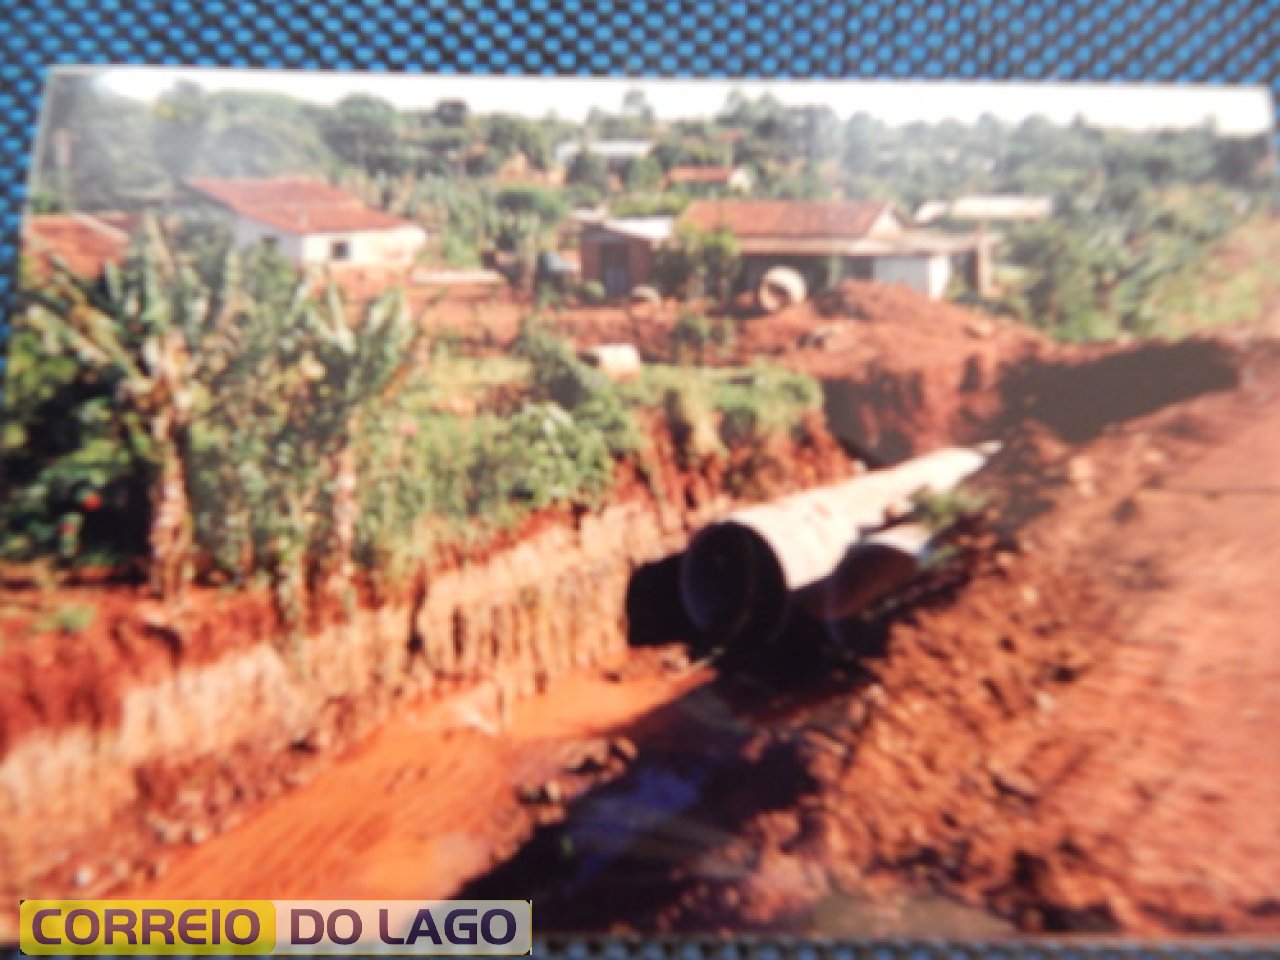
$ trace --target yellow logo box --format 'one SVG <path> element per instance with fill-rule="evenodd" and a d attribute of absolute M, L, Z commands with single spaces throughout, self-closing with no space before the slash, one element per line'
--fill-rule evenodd
<path fill-rule="evenodd" d="M 273 952 L 276 946 L 276 910 L 272 901 L 200 900 L 23 900 L 20 909 L 20 947 L 28 955 L 133 955 L 138 954 L 259 955 Z"/>
<path fill-rule="evenodd" d="M 102 900 L 24 900 L 20 909 L 20 947 L 27 955 L 266 955 L 271 954 L 509 956 L 527 955 L 532 949 L 532 909 L 530 901 L 288 901 L 246 900 Z"/>

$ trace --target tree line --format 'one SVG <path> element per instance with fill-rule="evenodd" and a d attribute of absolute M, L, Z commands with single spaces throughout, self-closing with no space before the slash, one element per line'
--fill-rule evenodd
<path fill-rule="evenodd" d="M 475 114 L 459 99 L 407 111 L 369 94 L 353 94 L 328 107 L 276 94 L 238 91 L 210 93 L 191 83 L 178 83 L 150 104 L 115 96 L 87 74 L 57 75 L 51 83 L 31 202 L 34 210 L 155 208 L 188 176 L 316 175 L 334 180 L 374 205 L 425 222 L 433 239 L 432 259 L 453 266 L 476 266 L 492 250 L 514 254 L 526 278 L 538 253 L 559 245 L 559 228 L 572 208 L 605 204 L 613 215 L 677 214 L 693 199 L 686 188 L 666 184 L 665 173 L 681 165 L 739 165 L 751 171 L 757 196 L 817 200 L 889 200 L 909 216 L 924 202 L 972 193 L 1040 195 L 1053 199 L 1055 216 L 1030 226 L 1001 226 L 1002 295 L 987 303 L 960 287 L 951 293 L 1073 340 L 1159 332 L 1158 289 L 1165 280 L 1199 261 L 1213 242 L 1271 201 L 1275 165 L 1267 137 L 1221 137 L 1210 122 L 1182 130 L 1127 131 L 1097 128 L 1080 119 L 1061 125 L 1035 115 L 1015 124 L 986 113 L 975 122 L 890 124 L 864 111 L 842 120 L 830 107 L 784 105 L 772 96 L 729 95 L 719 112 L 701 119 L 658 119 L 641 89 L 627 92 L 616 110 L 593 108 L 582 122 L 499 113 Z M 597 140 L 622 138 L 652 141 L 651 153 L 619 168 L 588 148 Z M 555 146 L 569 141 L 584 145 L 562 173 L 555 172 Z M 495 178 L 514 159 L 524 175 Z"/>

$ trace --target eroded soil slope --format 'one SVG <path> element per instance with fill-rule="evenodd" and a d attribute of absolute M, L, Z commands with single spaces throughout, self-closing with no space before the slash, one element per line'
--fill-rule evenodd
<path fill-rule="evenodd" d="M 1077 349 L 900 291 L 846 285 L 840 300 L 748 322 L 736 349 L 765 353 L 824 377 L 830 418 L 849 445 L 887 461 L 944 443 L 998 437 L 1005 445 L 983 481 L 991 507 L 956 544 L 964 561 L 945 566 L 895 608 L 832 632 L 798 624 L 794 659 L 763 676 L 668 669 L 661 653 L 633 650 L 605 672 L 560 676 L 502 725 L 502 706 L 479 686 L 475 700 L 399 707 L 390 723 L 341 757 L 296 761 L 282 773 L 254 754 L 216 757 L 216 769 L 173 767 L 136 812 L 156 837 L 114 874 L 95 866 L 81 888 L 176 895 L 341 896 L 535 896 L 543 930 L 756 930 L 841 933 L 852 904 L 915 903 L 939 893 L 1027 930 L 1270 933 L 1280 931 L 1280 631 L 1272 587 L 1280 578 L 1280 352 L 1268 342 L 1231 346 L 1217 339 Z M 73 687 L 6 727 L 13 739 L 44 727 L 112 724 L 111 701 Z M 130 637 L 101 636 L 102 656 L 131 681 L 185 657 L 147 627 L 145 658 Z M 655 563 L 649 592 L 627 590 L 629 628 L 656 641 L 682 638 L 661 615 L 671 562 Z M 667 488 L 690 507 L 715 494 L 715 476 Z M 934 907 L 906 918 L 892 932 L 939 933 L 942 913 Z M 815 639 L 837 649 L 827 661 L 800 656 Z M 150 822 L 144 813 L 173 813 L 190 799 L 192 818 Z M 259 784 L 295 789 L 256 808 Z M 64 887 L 78 880 L 71 855 L 55 878 Z M 836 471 L 810 470 L 799 487 L 831 478 Z M 984 932 L 969 914 L 956 919 L 961 932 Z"/>
<path fill-rule="evenodd" d="M 1280 930 L 1280 740 L 1280 639 L 1273 586 L 1280 577 L 1280 542 L 1270 535 L 1280 520 L 1280 351 L 1256 346 L 1242 363 L 1237 389 L 1211 392 L 1144 416 L 1097 425 L 1094 440 L 1071 443 L 1044 424 L 1028 423 L 985 478 L 994 505 L 987 532 L 971 535 L 968 571 L 943 577 L 886 619 L 849 627 L 845 640 L 863 655 L 802 685 L 721 686 L 739 727 L 745 728 L 735 784 L 680 812 L 680 835 L 716 838 L 663 863 L 637 843 L 617 869 L 597 879 L 598 897 L 544 897 L 540 910 L 550 924 L 680 930 L 756 929 L 828 932 L 846 909 L 832 903 L 886 901 L 906 890 L 941 890 L 1033 930 L 1270 933 Z M 493 894 L 535 881 L 556 842 L 545 837 L 541 847 L 476 889 Z M 673 886 L 641 910 L 619 911 L 610 902 L 636 902 L 637 861 Z M 726 821 L 734 822 L 732 838 L 715 835 Z M 917 933 L 937 933 L 927 918 Z"/>

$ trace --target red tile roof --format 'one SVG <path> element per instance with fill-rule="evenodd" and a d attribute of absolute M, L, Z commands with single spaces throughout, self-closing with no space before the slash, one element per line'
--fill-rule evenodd
<path fill-rule="evenodd" d="M 732 178 L 736 171 L 734 167 L 712 166 L 682 166 L 673 168 L 666 174 L 670 183 L 714 184 L 727 184 Z"/>
<path fill-rule="evenodd" d="M 769 200 L 732 200 L 728 201 L 699 201 L 689 205 L 681 221 L 702 230 L 726 228 L 741 240 L 762 239 L 821 239 L 856 240 L 865 238 L 882 215 L 893 210 L 892 204 L 886 202 L 872 203 Z"/>
<path fill-rule="evenodd" d="M 129 214 L 112 213 L 99 215 L 85 214 L 56 214 L 32 215 L 26 218 L 23 227 L 23 253 L 27 255 L 37 276 L 47 276 L 52 270 L 52 257 L 59 257 L 72 272 L 86 279 L 96 279 L 108 263 L 119 263 L 124 259 L 129 243 L 129 230 L 136 224 L 137 218 Z"/>
<path fill-rule="evenodd" d="M 305 178 L 236 179 L 193 178 L 185 181 L 188 189 L 229 209 L 243 218 L 266 224 L 288 233 L 309 234 L 390 229 L 415 225 L 410 221 L 368 207 L 357 198 L 320 180 Z"/>

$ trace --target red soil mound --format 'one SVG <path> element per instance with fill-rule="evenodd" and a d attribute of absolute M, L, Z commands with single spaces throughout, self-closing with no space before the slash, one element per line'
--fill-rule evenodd
<path fill-rule="evenodd" d="M 1206 395 L 1111 427 L 1080 447 L 1037 425 L 1003 451 L 984 480 L 994 505 L 994 536 L 970 541 L 973 563 L 959 581 L 941 580 L 887 622 L 848 639 L 865 645 L 855 670 L 842 682 L 830 667 L 813 691 L 757 692 L 740 716 L 765 745 L 738 789 L 693 815 L 709 832 L 761 785 L 786 777 L 797 795 L 737 827 L 732 838 L 671 868 L 674 888 L 656 912 L 618 918 L 646 930 L 767 929 L 826 933 L 823 910 L 838 898 L 882 900 L 907 888 L 943 890 L 1012 919 L 1023 929 L 1137 933 L 1214 932 L 1273 934 L 1280 929 L 1275 891 L 1280 888 L 1280 757 L 1268 732 L 1280 723 L 1280 639 L 1272 584 L 1280 577 L 1280 548 L 1262 532 L 1280 522 L 1280 498 L 1264 479 L 1280 475 L 1280 403 L 1269 386 L 1280 371 L 1280 352 L 1263 348 L 1245 362 L 1241 390 Z M 591 914 L 592 904 L 570 903 L 558 919 Z"/>

